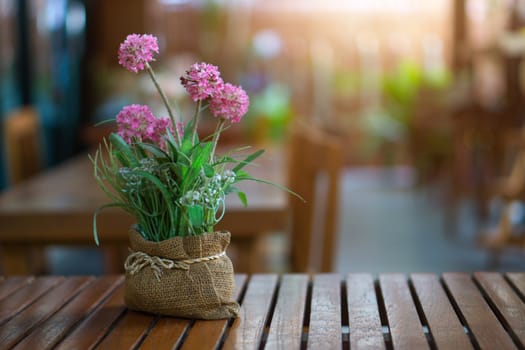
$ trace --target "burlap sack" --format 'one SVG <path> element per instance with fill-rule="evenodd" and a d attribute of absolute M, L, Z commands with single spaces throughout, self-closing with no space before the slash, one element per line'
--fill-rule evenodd
<path fill-rule="evenodd" d="M 239 304 L 232 299 L 234 288 L 234 273 L 231 261 L 225 254 L 221 255 L 226 249 L 230 242 L 230 232 L 218 232 L 189 237 L 175 237 L 171 239 L 159 242 L 145 241 L 140 234 L 131 229 L 130 234 L 131 254 L 138 252 L 146 253 L 128 257 L 126 264 L 125 295 L 125 303 L 130 309 L 152 313 L 179 317 L 199 319 L 219 319 L 236 317 L 239 311 Z M 169 268 L 171 262 L 180 265 Z M 189 263 L 176 263 L 183 260 L 189 261 Z M 198 262 L 190 262 L 197 258 Z"/>

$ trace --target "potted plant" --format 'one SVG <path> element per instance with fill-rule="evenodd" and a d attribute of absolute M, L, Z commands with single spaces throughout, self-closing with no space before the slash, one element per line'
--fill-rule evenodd
<path fill-rule="evenodd" d="M 107 207 L 119 207 L 131 214 L 137 222 L 130 231 L 130 253 L 125 263 L 125 301 L 130 309 L 181 317 L 212 319 L 235 317 L 240 307 L 232 298 L 234 283 L 233 266 L 226 253 L 230 240 L 230 232 L 215 232 L 214 227 L 225 213 L 225 196 L 235 192 L 243 204 L 247 204 L 246 195 L 235 187 L 238 182 L 246 180 L 266 181 L 252 178 L 244 169 L 246 165 L 261 155 L 263 150 L 255 151 L 243 159 L 236 159 L 232 153 L 217 157 L 216 150 L 222 130 L 241 121 L 249 107 L 249 98 L 242 88 L 223 81 L 217 67 L 207 63 L 194 63 L 179 80 L 197 106 L 192 119 L 184 122 L 181 116 L 174 113 L 166 96 L 156 80 L 151 63 L 159 49 L 156 38 L 151 35 L 130 34 L 120 46 L 118 53 L 119 63 L 128 70 L 135 73 L 145 70 L 150 76 L 166 107 L 168 117 L 155 117 L 147 105 L 126 105 L 116 117 L 117 129 L 101 146 L 92 159 L 96 181 L 112 202 L 99 208 L 94 215 L 94 237 L 98 245 L 96 218 L 99 211 Z M 200 140 L 197 130 L 201 112 L 207 108 L 217 120 L 215 132 Z"/>

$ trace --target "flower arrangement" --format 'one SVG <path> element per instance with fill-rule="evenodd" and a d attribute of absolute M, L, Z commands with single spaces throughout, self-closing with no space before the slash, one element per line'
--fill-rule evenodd
<path fill-rule="evenodd" d="M 237 183 L 244 180 L 266 181 L 252 178 L 243 168 L 262 154 L 263 150 L 255 151 L 243 159 L 237 159 L 231 154 L 216 156 L 216 149 L 221 133 L 230 126 L 241 121 L 249 106 L 249 97 L 241 87 L 223 81 L 217 67 L 207 63 L 194 63 L 179 80 L 196 105 L 195 112 L 190 121 L 184 121 L 180 115 L 176 115 L 155 76 L 151 63 L 159 50 L 157 38 L 151 35 L 130 34 L 120 46 L 118 53 L 119 64 L 129 71 L 135 73 L 146 71 L 157 89 L 168 113 L 168 117 L 156 117 L 147 105 L 126 105 L 116 116 L 117 131 L 109 136 L 109 140 L 104 142 L 106 150 L 99 149 L 93 159 L 95 177 L 99 185 L 112 202 L 99 208 L 94 215 L 94 240 L 99 244 L 96 221 L 98 212 L 107 207 L 119 207 L 131 214 L 136 220 L 135 230 L 147 241 L 159 242 L 178 236 L 194 236 L 212 232 L 225 213 L 225 197 L 231 193 L 236 193 L 243 204 L 247 205 L 246 195 L 236 187 Z M 197 132 L 200 116 L 206 108 L 218 120 L 214 134 L 201 139 Z"/>

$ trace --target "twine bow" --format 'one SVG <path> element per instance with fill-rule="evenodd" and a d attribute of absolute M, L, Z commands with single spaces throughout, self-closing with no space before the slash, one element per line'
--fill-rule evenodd
<path fill-rule="evenodd" d="M 178 260 L 174 260 L 152 256 L 140 251 L 134 251 L 127 258 L 124 265 L 125 270 L 132 275 L 136 274 L 145 267 L 149 266 L 153 271 L 158 281 L 162 275 L 162 269 L 172 269 L 189 270 L 189 266 L 194 263 L 205 262 L 217 259 L 225 255 L 225 251 L 215 255 L 192 259 Z"/>

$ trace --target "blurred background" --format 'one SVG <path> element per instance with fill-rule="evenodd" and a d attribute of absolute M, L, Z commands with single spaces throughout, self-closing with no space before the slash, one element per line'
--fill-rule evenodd
<path fill-rule="evenodd" d="M 129 33 L 150 33 L 159 37 L 160 53 L 153 65 L 167 94 L 178 101 L 183 111 L 190 106 L 178 79 L 192 62 L 205 61 L 218 65 L 225 80 L 242 85 L 251 99 L 250 111 L 242 122 L 224 133 L 225 142 L 286 147 L 290 128 L 298 121 L 315 124 L 342 142 L 343 160 L 339 181 L 333 270 L 341 272 L 359 271 L 386 272 L 505 270 L 525 270 L 525 236 L 521 230 L 525 215 L 522 203 L 525 186 L 525 136 L 522 127 L 525 116 L 523 57 L 525 53 L 525 0 L 163 0 L 0 0 L 0 119 L 7 120 L 13 111 L 27 105 L 37 110 L 41 132 L 42 172 L 94 147 L 113 126 L 93 127 L 101 121 L 114 118 L 124 104 L 147 103 L 164 113 L 147 74 L 132 75 L 117 64 L 117 48 Z M 102 273 L 98 249 L 53 249 L 48 252 L 51 273 Z M 259 261 L 252 265 L 256 271 L 282 271 L 286 268 L 285 257 L 296 242 L 285 232 L 270 232 L 256 244 Z M 3 137 L 0 147 L 0 189 L 7 192 L 16 185 L 10 176 Z M 214 127 L 212 119 L 201 128 Z"/>

